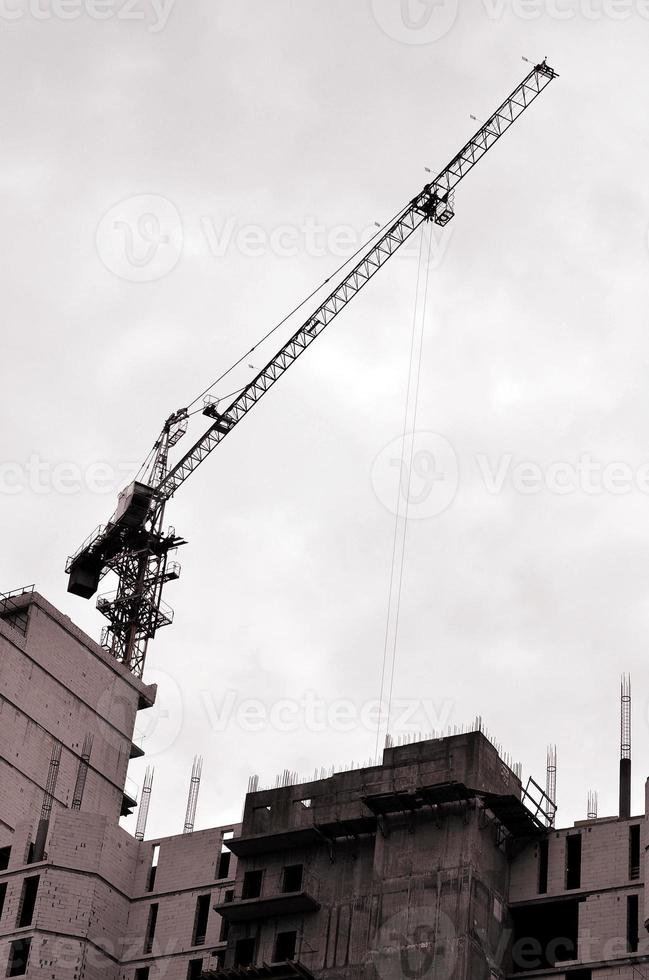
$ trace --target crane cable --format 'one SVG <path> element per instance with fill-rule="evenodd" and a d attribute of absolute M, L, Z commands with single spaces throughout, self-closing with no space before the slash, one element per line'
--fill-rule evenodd
<path fill-rule="evenodd" d="M 387 221 L 364 243 L 351 255 L 333 272 L 316 287 L 274 326 L 263 335 L 248 351 L 243 353 L 238 359 L 189 403 L 185 410 L 187 418 L 203 411 L 201 407 L 189 410 L 202 398 L 206 395 L 280 328 L 334 278 L 338 276 L 345 268 L 365 250 L 369 252 L 374 241 L 385 233 L 386 229 L 397 222 L 409 208 L 410 204 L 397 212 Z M 139 480 L 152 464 L 159 442 L 155 442 L 134 478 Z M 239 394 L 244 390 L 245 386 L 221 397 L 221 399 L 228 399 Z"/>
<path fill-rule="evenodd" d="M 410 445 L 405 492 L 405 512 L 400 516 L 400 495 L 404 491 L 402 467 L 400 468 L 396 491 L 395 521 L 392 550 L 381 674 L 378 717 L 374 757 L 378 757 L 381 722 L 388 656 L 391 660 L 386 723 L 386 737 L 389 732 L 396 661 L 398 634 L 410 497 L 422 359 L 424 329 L 428 294 L 432 240 L 432 222 L 429 226 L 426 250 L 424 246 L 425 230 L 421 232 L 408 372 L 401 442 L 403 456 L 406 451 L 406 442 L 411 404 L 413 408 Z M 423 259 L 425 263 L 425 277 L 423 289 L 423 305 L 418 323 L 419 295 Z M 391 624 L 392 623 L 392 642 L 389 656 Z M 412 371 L 416 360 L 416 372 Z M 394 601 L 396 606 L 392 615 Z"/>
<path fill-rule="evenodd" d="M 368 241 L 364 243 L 321 283 L 316 287 L 297 305 L 251 347 L 248 351 L 243 354 L 226 370 L 207 387 L 194 398 L 187 406 L 188 410 L 207 394 L 273 334 L 281 327 L 335 277 L 339 275 L 351 262 L 374 242 L 376 238 L 384 234 L 387 228 L 399 220 L 402 215 L 407 211 L 410 205 L 401 209 L 390 219 L 381 226 Z M 235 395 L 244 389 L 241 388 L 231 394 Z M 187 414 L 194 414 L 202 409 L 201 408 Z M 230 395 L 222 397 L 232 397 Z"/>

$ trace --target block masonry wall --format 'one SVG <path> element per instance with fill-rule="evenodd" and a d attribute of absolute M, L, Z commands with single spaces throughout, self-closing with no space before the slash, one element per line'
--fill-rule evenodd
<path fill-rule="evenodd" d="M 515 915 L 518 910 L 528 911 L 540 919 L 550 907 L 567 909 L 574 902 L 576 917 L 576 931 L 573 945 L 566 947 L 565 976 L 570 977 L 570 971 L 589 967 L 593 980 L 607 980 L 612 977 L 638 980 L 648 969 L 646 964 L 649 953 L 649 935 L 645 926 L 646 911 L 644 907 L 645 856 L 648 839 L 645 813 L 628 819 L 613 817 L 575 822 L 573 827 L 549 831 L 543 840 L 520 846 L 511 866 L 509 894 L 509 907 Z M 580 873 L 577 880 L 569 880 L 569 842 L 579 837 Z M 541 957 L 533 944 L 524 947 L 525 935 L 515 937 L 522 950 L 522 959 L 530 972 Z M 637 947 L 631 949 L 628 898 L 637 901 Z M 556 968 L 551 971 L 538 970 L 533 975 L 541 977 L 563 976 Z M 546 860 L 547 880 L 541 873 L 541 862 Z M 637 835 L 637 848 L 631 846 L 633 835 Z M 546 849 L 546 859 L 542 858 L 542 848 Z"/>
<path fill-rule="evenodd" d="M 217 964 L 221 948 L 222 919 L 213 909 L 236 872 L 236 860 L 232 862 L 227 879 L 217 879 L 224 833 L 238 831 L 238 827 L 224 827 L 153 841 L 139 842 L 106 818 L 82 812 L 60 811 L 53 820 L 46 861 L 28 865 L 14 863 L 0 877 L 0 888 L 7 886 L 0 926 L 0 968 L 8 962 L 10 945 L 18 939 L 31 939 L 27 977 L 42 980 L 55 976 L 56 980 L 132 980 L 138 967 L 148 967 L 151 979 L 186 980 L 190 960 L 200 959 L 206 967 Z M 24 880 L 39 876 L 37 898 L 31 923 L 18 928 Z M 197 899 L 209 895 L 209 912 L 204 935 L 197 937 L 194 930 Z M 150 951 L 144 948 L 149 910 L 154 903 L 159 906 L 158 924 Z M 159 848 L 155 879 L 150 873 L 155 846 Z"/>
<path fill-rule="evenodd" d="M 104 815 L 116 824 L 125 805 L 124 788 L 129 759 L 137 751 L 132 742 L 137 710 L 153 705 L 156 687 L 143 684 L 38 594 L 33 592 L 15 601 L 28 614 L 26 636 L 0 617 L 0 783 L 3 792 L 0 819 L 0 847 L 8 846 L 18 823 L 27 819 L 36 825 L 40 816 L 54 746 L 60 742 L 61 752 L 52 811 L 71 807 L 85 736 L 91 735 L 93 740 L 83 799 L 84 809 Z"/>

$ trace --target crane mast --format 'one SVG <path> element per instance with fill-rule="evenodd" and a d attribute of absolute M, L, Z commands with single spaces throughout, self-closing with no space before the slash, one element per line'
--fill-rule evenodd
<path fill-rule="evenodd" d="M 148 642 L 162 626 L 172 623 L 174 612 L 161 600 L 164 584 L 179 577 L 181 567 L 169 557 L 185 542 L 173 529 L 163 530 L 165 504 L 196 469 L 403 244 L 427 220 L 444 227 L 454 215 L 454 193 L 457 185 L 552 81 L 557 73 L 543 61 L 534 68 L 435 178 L 428 183 L 375 238 L 359 260 L 259 372 L 223 410 L 218 400 L 207 398 L 202 412 L 211 422 L 205 432 L 175 464 L 169 465 L 169 453 L 188 430 L 189 411 L 185 407 L 172 414 L 166 421 L 148 459 L 143 478 L 132 483 L 119 495 L 117 509 L 106 525 L 100 526 L 67 561 L 68 591 L 88 599 L 95 594 L 103 577 L 109 572 L 117 573 L 117 592 L 97 598 L 97 607 L 108 620 L 101 637 L 102 646 L 136 675 L 142 677 Z"/>

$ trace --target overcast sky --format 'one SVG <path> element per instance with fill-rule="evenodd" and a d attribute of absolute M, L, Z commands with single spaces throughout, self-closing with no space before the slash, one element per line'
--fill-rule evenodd
<path fill-rule="evenodd" d="M 449 160 L 486 117 L 544 55 L 561 75 L 458 188 L 455 219 L 433 238 L 393 695 L 393 734 L 464 724 L 479 714 L 504 748 L 543 784 L 547 743 L 557 743 L 559 825 L 585 817 L 588 789 L 598 790 L 600 816 L 616 812 L 619 674 L 628 669 L 633 678 L 634 812 L 643 812 L 643 780 L 649 772 L 649 401 L 647 120 L 649 5 L 645 0 L 537 0 L 430 0 L 264 0 L 0 0 L 3 152 L 0 157 L 3 317 L 1 371 L 1 591 L 30 583 L 96 639 L 104 622 L 92 603 L 66 594 L 65 558 L 113 510 L 115 495 L 149 450 L 166 416 L 187 403 L 400 208 Z M 149 648 L 146 679 L 159 684 L 158 707 L 137 722 L 148 757 L 132 764 L 130 789 L 140 785 L 147 762 L 156 768 L 147 836 L 181 832 L 192 757 L 205 757 L 196 827 L 235 821 L 252 772 L 266 785 L 285 767 L 308 777 L 316 767 L 367 760 L 375 749 L 372 704 L 379 692 L 395 521 L 395 496 L 416 289 L 419 243 L 392 261 L 181 489 L 166 515 L 189 543 L 179 554 L 184 575 L 165 591 L 177 619 Z M 256 351 L 221 394 L 250 378 L 263 361 Z"/>

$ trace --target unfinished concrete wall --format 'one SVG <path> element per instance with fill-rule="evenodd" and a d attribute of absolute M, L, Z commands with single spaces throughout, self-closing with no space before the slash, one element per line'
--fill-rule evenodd
<path fill-rule="evenodd" d="M 488 817 L 472 790 L 521 797 L 521 783 L 482 734 L 475 733 L 385 750 L 383 766 L 337 774 L 324 780 L 247 795 L 241 838 L 231 846 L 240 855 L 234 899 L 248 919 L 231 924 L 226 964 L 234 967 L 239 942 L 255 939 L 255 964 L 276 960 L 278 935 L 295 932 L 296 954 L 301 962 L 318 976 L 342 979 L 360 976 L 385 980 L 402 976 L 406 967 L 416 975 L 434 966 L 446 976 L 488 977 L 487 959 L 498 944 L 502 932 L 508 886 L 508 860 L 493 820 Z M 282 896 L 285 868 L 302 865 L 302 895 L 289 900 Z M 244 898 L 245 875 L 263 871 L 258 910 Z M 448 786 L 449 800 L 424 806 L 416 795 L 422 788 Z"/>

